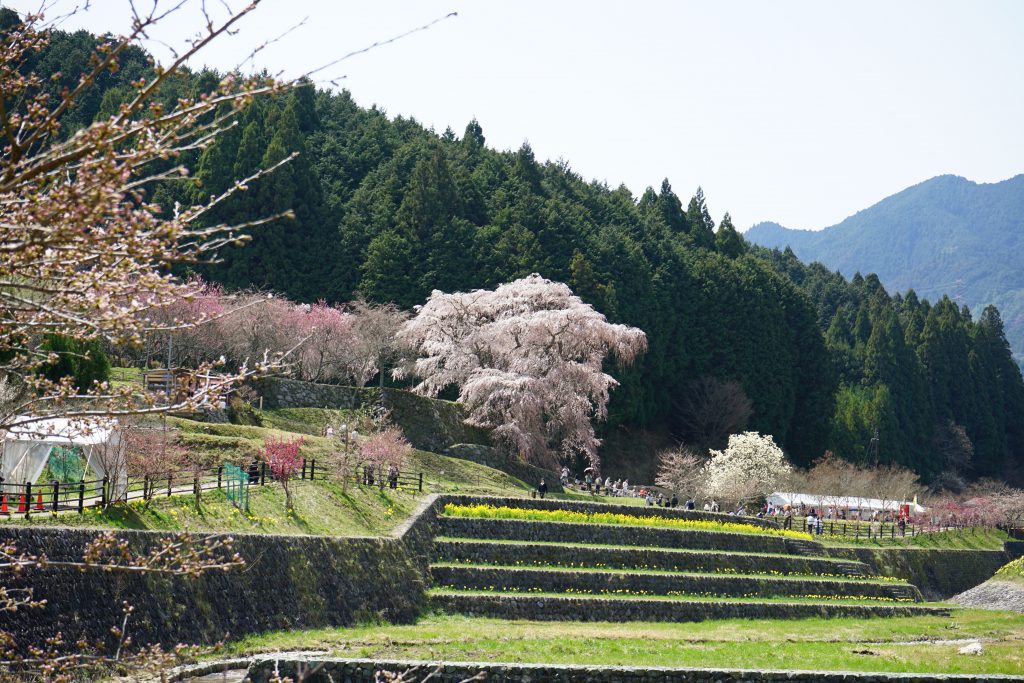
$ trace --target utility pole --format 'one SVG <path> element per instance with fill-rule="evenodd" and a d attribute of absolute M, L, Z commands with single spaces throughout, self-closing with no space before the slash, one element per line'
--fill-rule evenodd
<path fill-rule="evenodd" d="M 877 427 L 874 430 L 873 435 L 869 443 L 869 455 L 871 458 L 875 467 L 879 466 L 879 431 Z"/>

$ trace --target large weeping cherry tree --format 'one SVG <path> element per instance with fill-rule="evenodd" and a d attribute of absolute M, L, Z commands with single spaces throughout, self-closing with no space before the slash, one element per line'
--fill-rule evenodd
<path fill-rule="evenodd" d="M 535 274 L 491 289 L 451 294 L 435 290 L 427 301 L 401 329 L 399 336 L 418 356 L 412 364 L 396 370 L 396 377 L 412 376 L 421 380 L 414 388 L 418 393 L 435 396 L 449 386 L 459 387 L 459 399 L 467 407 L 469 424 L 492 429 L 495 442 L 531 462 L 552 467 L 564 458 L 581 454 L 596 464 L 599 441 L 595 436 L 591 420 L 606 418 L 609 391 L 619 383 L 602 369 L 605 359 L 611 355 L 621 366 L 630 363 L 647 348 L 643 330 L 611 323 L 562 284 Z"/>

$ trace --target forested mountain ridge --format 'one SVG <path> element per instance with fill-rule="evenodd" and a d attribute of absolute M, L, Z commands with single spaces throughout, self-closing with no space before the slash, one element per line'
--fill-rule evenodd
<path fill-rule="evenodd" d="M 744 236 L 753 243 L 774 248 L 790 247 L 803 261 L 818 261 L 845 274 L 874 272 L 893 291 L 912 289 L 920 296 L 934 299 L 948 293 L 977 314 L 991 303 L 999 307 L 1007 327 L 1006 332 L 1019 363 L 1024 360 L 1024 174 L 993 184 L 978 184 L 957 176 L 946 175 L 933 178 L 895 194 L 833 226 L 820 231 L 790 230 L 772 222 L 754 225 Z"/>
<path fill-rule="evenodd" d="M 752 248 L 735 229 L 727 213 L 717 224 L 700 189 L 685 203 L 666 180 L 635 198 L 628 189 L 583 180 L 565 162 L 538 162 L 527 144 L 512 152 L 488 149 L 482 125 L 471 120 L 460 136 L 450 129 L 439 135 L 413 120 L 358 106 L 348 92 L 325 92 L 309 86 L 255 101 L 216 143 L 182 161 L 194 172 L 190 180 L 159 185 L 152 198 L 166 210 L 221 192 L 236 180 L 298 152 L 294 161 L 220 206 L 210 221 L 242 222 L 291 208 L 296 218 L 260 227 L 245 247 L 224 249 L 220 265 L 200 268 L 202 275 L 229 286 L 273 289 L 301 301 L 347 301 L 358 290 L 375 301 L 394 301 L 407 308 L 422 303 L 433 288 L 449 291 L 493 286 L 534 272 L 565 283 L 610 319 L 644 329 L 650 350 L 631 369 L 608 368 L 622 383 L 612 394 L 606 434 L 658 431 L 682 440 L 722 445 L 695 425 L 691 397 L 699 391 L 725 409 L 749 399 L 750 412 L 730 428 L 772 433 L 797 464 L 807 464 L 828 450 L 864 463 L 874 429 L 880 432 L 879 460 L 910 466 L 932 481 L 985 475 L 1006 476 L 1024 460 L 1024 382 L 1009 353 L 998 311 L 989 308 L 977 321 L 946 299 L 931 305 L 913 295 L 889 296 L 876 277 L 845 279 L 817 264 L 803 265 L 792 253 Z M 63 133 L 112 112 L 130 92 L 120 74 L 112 74 L 92 106 L 75 110 Z M 45 56 L 56 64 L 73 64 L 77 44 L 94 38 L 80 33 L 56 35 Z M 169 81 L 164 97 L 207 89 L 220 76 L 206 70 Z M 126 73 L 145 67 L 144 53 L 132 54 Z"/>

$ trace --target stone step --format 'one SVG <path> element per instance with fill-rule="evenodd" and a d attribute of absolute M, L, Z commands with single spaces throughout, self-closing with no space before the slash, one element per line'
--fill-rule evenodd
<path fill-rule="evenodd" d="M 758 552 L 780 554 L 792 554 L 786 538 L 778 536 L 710 531 L 583 523 L 546 522 L 504 519 L 484 519 L 441 516 L 438 520 L 437 535 L 454 537 L 563 543 L 580 543 L 708 550 L 724 550 L 738 552 Z M 819 545 L 821 557 L 826 554 L 824 548 Z M 808 547 L 800 546 L 805 551 L 809 551 Z"/>
<path fill-rule="evenodd" d="M 861 618 L 908 616 L 948 616 L 951 608 L 903 604 L 847 604 L 827 601 L 805 602 L 774 602 L 751 600 L 684 600 L 579 596 L 562 596 L 466 593 L 443 590 L 431 590 L 430 599 L 433 608 L 451 613 L 495 618 L 552 621 L 609 621 L 693 622 L 714 619 L 791 619 L 821 617 L 828 618 L 846 617 Z"/>
<path fill-rule="evenodd" d="M 813 577 L 789 578 L 690 574 L 667 572 L 620 572 L 577 569 L 543 569 L 483 566 L 434 566 L 430 570 L 434 585 L 459 590 L 477 590 L 605 595 L 610 594 L 643 595 L 685 595 L 711 597 L 800 597 L 809 596 L 839 599 L 876 599 L 917 602 L 923 599 L 915 587 L 904 584 L 859 580 L 825 579 Z"/>
<path fill-rule="evenodd" d="M 836 576 L 867 576 L 871 571 L 863 563 L 851 560 L 778 554 L 762 554 L 707 550 L 681 550 L 588 544 L 566 544 L 527 542 L 505 542 L 480 539 L 442 538 L 435 541 L 435 557 L 437 561 L 475 564 L 564 566 L 573 567 L 602 567 L 624 569 L 647 569 L 669 571 L 701 571 L 708 572 L 731 571 L 743 574 L 767 573 Z"/>

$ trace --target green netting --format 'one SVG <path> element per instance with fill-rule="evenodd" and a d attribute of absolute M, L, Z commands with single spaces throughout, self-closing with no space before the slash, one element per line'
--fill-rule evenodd
<path fill-rule="evenodd" d="M 248 486 L 249 478 L 247 472 L 241 468 L 229 463 L 225 463 L 223 468 L 224 484 L 227 497 L 235 506 L 242 510 L 248 511 Z"/>
<path fill-rule="evenodd" d="M 37 481 L 49 483 L 55 480 L 62 484 L 77 483 L 85 479 L 86 461 L 80 448 L 74 447 L 68 448 L 57 446 L 51 449 L 47 463 Z"/>

